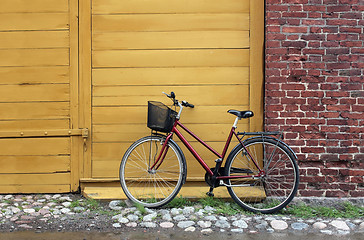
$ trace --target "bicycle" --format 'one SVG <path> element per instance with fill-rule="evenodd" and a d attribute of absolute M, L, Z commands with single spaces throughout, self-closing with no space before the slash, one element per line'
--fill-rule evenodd
<path fill-rule="evenodd" d="M 243 208 L 254 212 L 271 213 L 281 210 L 291 201 L 297 192 L 299 181 L 299 172 L 294 151 L 285 143 L 280 138 L 278 139 L 272 136 L 277 135 L 283 136 L 280 132 L 236 132 L 237 125 L 239 120 L 253 117 L 253 111 L 243 111 L 231 110 L 227 112 L 236 116 L 236 117 L 224 147 L 223 152 L 219 153 L 202 140 L 180 122 L 180 118 L 184 107 L 194 108 L 193 104 L 183 101 L 176 100 L 175 93 L 169 94 L 163 93 L 173 101 L 174 110 L 160 102 L 148 101 L 148 117 L 147 126 L 152 130 L 152 134 L 136 141 L 127 149 L 121 161 L 119 174 L 121 186 L 126 196 L 132 201 L 146 207 L 155 208 L 160 207 L 170 202 L 178 193 L 186 180 L 187 171 L 185 157 L 181 149 L 172 138 L 175 134 L 197 160 L 206 172 L 205 181 L 210 187 L 207 196 L 213 196 L 214 188 L 225 186 L 233 200 Z M 181 128 L 214 154 L 217 158 L 215 168 L 210 168 L 186 139 L 177 127 Z M 222 167 L 229 145 L 234 135 L 237 139 L 238 143 L 226 158 L 224 167 Z M 175 111 L 178 106 L 180 111 Z M 243 140 L 247 136 L 251 137 Z"/>

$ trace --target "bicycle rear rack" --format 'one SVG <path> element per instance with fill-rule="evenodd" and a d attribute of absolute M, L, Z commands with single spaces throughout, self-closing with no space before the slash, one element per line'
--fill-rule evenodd
<path fill-rule="evenodd" d="M 278 131 L 273 131 L 271 132 L 238 132 L 237 135 L 245 135 L 243 136 L 248 135 L 282 135 L 282 132 Z"/>

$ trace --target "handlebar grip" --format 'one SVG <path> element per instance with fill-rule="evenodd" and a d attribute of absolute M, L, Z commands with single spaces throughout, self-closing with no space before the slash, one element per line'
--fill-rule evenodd
<path fill-rule="evenodd" d="M 189 103 L 185 101 L 182 101 L 182 105 L 186 107 L 194 108 L 194 105 Z"/>

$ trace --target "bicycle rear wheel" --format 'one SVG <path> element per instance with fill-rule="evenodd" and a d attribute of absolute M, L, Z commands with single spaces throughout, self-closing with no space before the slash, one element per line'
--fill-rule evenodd
<path fill-rule="evenodd" d="M 172 200 L 178 193 L 186 178 L 186 164 L 184 156 L 178 145 L 173 140 L 169 140 L 167 146 L 167 152 L 163 161 L 159 167 L 152 169 L 150 169 L 156 161 L 164 143 L 166 137 L 158 136 L 148 136 L 138 140 L 131 145 L 124 155 L 121 162 L 119 171 L 121 187 L 128 198 L 132 201 L 147 207 L 154 208 L 163 206 Z"/>
<path fill-rule="evenodd" d="M 245 178 L 230 179 L 226 181 L 228 191 L 235 202 L 245 209 L 253 212 L 272 213 L 280 210 L 286 206 L 293 198 L 297 191 L 299 183 L 299 170 L 294 156 L 290 150 L 281 143 L 275 139 L 269 138 L 252 138 L 244 141 L 245 147 L 259 166 L 265 173 L 259 177 L 250 177 L 248 176 L 258 175 L 259 171 L 241 144 L 235 147 L 229 155 L 225 165 L 225 175 L 230 176 L 245 176 Z"/>

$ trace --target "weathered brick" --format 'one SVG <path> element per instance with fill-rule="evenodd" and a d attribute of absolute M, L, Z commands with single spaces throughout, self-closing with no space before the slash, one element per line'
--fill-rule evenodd
<path fill-rule="evenodd" d="M 284 131 L 285 140 L 297 153 L 301 170 L 301 184 L 299 190 L 299 196 L 353 197 L 364 196 L 364 186 L 363 179 L 364 171 L 364 117 L 364 46 L 363 17 L 364 7 L 359 0 L 310 0 L 306 1 L 292 0 L 267 0 L 267 14 L 266 25 L 267 41 L 278 41 L 266 48 L 266 81 L 270 84 L 266 86 L 265 129 L 279 129 Z M 278 116 L 277 120 L 266 116 Z M 307 178 L 316 176 L 321 178 Z"/>

